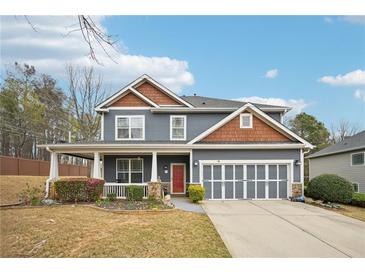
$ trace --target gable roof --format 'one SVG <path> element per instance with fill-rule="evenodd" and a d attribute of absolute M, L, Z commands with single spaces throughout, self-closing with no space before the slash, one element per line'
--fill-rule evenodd
<path fill-rule="evenodd" d="M 188 143 L 189 144 L 193 144 L 201 140 L 222 126 L 227 123 L 247 109 L 250 109 L 269 124 L 270 124 L 275 128 L 303 144 L 308 148 L 313 148 L 314 146 L 293 132 L 280 123 L 275 120 L 255 106 L 250 103 L 246 103 L 246 104 L 235 111 L 202 133 Z"/>
<path fill-rule="evenodd" d="M 192 96 L 182 96 L 183 99 L 188 102 L 192 105 L 197 108 L 235 108 L 239 108 L 250 102 L 237 101 L 235 100 L 222 99 L 209 97 L 199 96 L 194 96 L 196 95 Z M 273 108 L 284 111 L 288 111 L 291 109 L 290 107 L 273 105 L 262 104 L 254 103 L 250 103 L 253 105 L 259 108 Z"/>
<path fill-rule="evenodd" d="M 156 81 L 149 76 L 145 74 L 144 74 L 114 94 L 109 97 L 98 105 L 96 106 L 95 110 L 98 111 L 105 111 L 104 107 L 105 107 L 125 94 L 125 93 L 130 92 L 130 90 L 142 99 L 146 100 L 147 98 L 149 102 L 150 105 L 152 101 L 150 100 L 137 91 L 134 87 L 146 81 L 147 81 L 158 88 L 162 92 L 166 94 L 175 100 L 179 102 L 185 106 L 191 108 L 193 108 L 193 106 L 177 95 L 166 87 Z M 156 108 L 160 107 L 158 105 L 154 103 L 154 104 Z"/>
<path fill-rule="evenodd" d="M 350 137 L 348 137 L 342 141 L 327 147 L 307 157 L 310 158 L 315 158 L 323 156 L 341 153 L 360 149 L 365 149 L 365 130 L 363 131 L 358 133 Z"/>

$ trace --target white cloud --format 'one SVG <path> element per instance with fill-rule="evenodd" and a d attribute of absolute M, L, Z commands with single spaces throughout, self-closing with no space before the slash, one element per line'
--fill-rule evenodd
<path fill-rule="evenodd" d="M 277 77 L 279 73 L 279 70 L 277 69 L 272 69 L 270 70 L 265 73 L 265 78 L 273 79 Z"/>
<path fill-rule="evenodd" d="M 359 69 L 354 71 L 347 73 L 343 75 L 340 74 L 336 76 L 324 76 L 319 79 L 320 82 L 335 86 L 358 86 L 365 85 L 365 71 Z"/>
<path fill-rule="evenodd" d="M 283 106 L 291 107 L 292 109 L 290 112 L 290 114 L 294 115 L 299 113 L 303 111 L 304 109 L 310 105 L 311 104 L 307 102 L 303 99 L 291 99 L 273 98 L 269 98 L 254 96 L 250 96 L 252 97 L 244 97 L 236 99 L 233 100 L 255 103 L 272 105 Z"/>
<path fill-rule="evenodd" d="M 186 86 L 192 85 L 195 79 L 189 69 L 187 61 L 174 59 L 169 57 L 158 57 L 130 54 L 121 42 L 118 46 L 118 51 L 109 51 L 113 58 L 114 62 L 104 54 L 101 48 L 96 48 L 96 54 L 99 61 L 102 65 L 98 65 L 88 57 L 89 51 L 87 44 L 83 41 L 81 32 L 68 32 L 78 27 L 76 16 L 33 16 L 29 17 L 36 30 L 34 32 L 23 16 L 0 16 L 0 22 L 2 27 L 0 31 L 2 51 L 1 56 L 1 69 L 3 70 L 10 67 L 15 61 L 21 63 L 25 62 L 34 66 L 40 72 L 49 74 L 60 79 L 65 79 L 65 67 L 68 62 L 77 65 L 94 65 L 97 71 L 103 74 L 104 83 L 112 85 L 113 89 L 117 89 L 141 75 L 145 73 L 164 84 L 175 92 L 180 92 Z M 97 16 L 93 18 L 97 25 L 107 31 L 102 25 L 103 17 Z"/>
<path fill-rule="evenodd" d="M 363 90 L 358 89 L 354 92 L 354 96 L 355 98 L 360 100 L 365 103 L 365 91 Z"/>
<path fill-rule="evenodd" d="M 344 16 L 342 17 L 344 21 L 354 24 L 363 25 L 365 26 L 365 16 Z"/>
<path fill-rule="evenodd" d="M 326 16 L 325 18 L 324 16 L 324 22 L 329 24 L 333 24 L 334 22 L 333 18 L 331 17 Z"/>

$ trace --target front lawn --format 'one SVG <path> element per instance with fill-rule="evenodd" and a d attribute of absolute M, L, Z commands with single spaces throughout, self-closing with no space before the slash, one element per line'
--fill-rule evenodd
<path fill-rule="evenodd" d="M 0 209 L 1 222 L 0 249 L 0 257 L 219 257 L 231 257 L 214 227 L 206 215 L 175 210 L 168 212 L 135 213 L 121 214 L 113 213 L 78 205 L 80 206 L 65 205 L 61 206 L 19 209 Z"/>

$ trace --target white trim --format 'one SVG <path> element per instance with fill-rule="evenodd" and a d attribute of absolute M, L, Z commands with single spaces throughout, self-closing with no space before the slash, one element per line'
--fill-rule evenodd
<path fill-rule="evenodd" d="M 190 180 L 189 184 L 193 184 L 193 150 L 190 150 L 189 159 L 189 166 Z"/>
<path fill-rule="evenodd" d="M 304 190 L 304 154 L 303 149 L 300 149 L 300 160 L 301 164 L 300 169 L 300 181 L 302 185 L 302 189 Z"/>
<path fill-rule="evenodd" d="M 314 146 L 305 140 L 300 137 L 296 134 L 268 115 L 253 105 L 249 103 L 248 103 L 243 106 L 220 121 L 199 135 L 188 143 L 189 144 L 193 144 L 207 136 L 214 131 L 230 121 L 238 115 L 248 108 L 260 116 L 268 122 L 275 126 L 284 132 L 288 135 L 294 138 L 299 141 L 303 144 L 308 148 L 314 148 Z"/>
<path fill-rule="evenodd" d="M 187 120 L 187 119 L 186 115 L 170 115 L 170 140 L 185 141 L 186 139 Z M 172 120 L 175 118 L 183 118 L 184 120 L 184 134 L 183 138 L 179 139 L 181 138 L 173 138 L 172 133 Z"/>
<path fill-rule="evenodd" d="M 100 140 L 102 140 L 103 142 L 104 138 L 104 113 L 101 113 L 101 117 L 100 128 L 101 133 L 100 134 Z"/>
<path fill-rule="evenodd" d="M 171 194 L 185 194 L 186 192 L 186 164 L 184 163 L 171 163 L 170 166 L 170 190 Z M 183 183 L 184 183 L 183 190 L 185 191 L 181 192 L 173 192 L 173 166 L 176 165 L 180 165 L 184 166 L 184 176 Z"/>
<path fill-rule="evenodd" d="M 243 129 L 249 129 L 253 128 L 253 117 L 252 113 L 241 113 L 240 116 L 240 128 Z M 242 125 L 243 117 L 249 117 L 249 124 L 248 126 L 244 126 Z"/>
<path fill-rule="evenodd" d="M 351 167 L 355 167 L 360 166 L 360 167 L 365 165 L 365 152 L 359 151 L 361 152 L 355 152 L 350 154 L 350 165 Z M 352 156 L 355 154 L 363 154 L 364 161 L 363 164 L 355 164 L 354 166 L 352 159 L 353 161 Z"/>
<path fill-rule="evenodd" d="M 202 108 L 198 107 L 192 108 L 184 108 L 177 106 L 169 108 L 165 107 L 161 107 L 164 105 L 160 105 L 160 108 L 156 109 L 152 107 L 151 112 L 159 112 L 164 113 L 164 112 L 168 113 L 179 112 L 177 113 L 185 112 L 189 112 L 187 113 L 194 112 L 218 112 L 216 113 L 225 112 L 232 112 L 238 109 L 237 108 L 222 108 L 216 107 Z M 261 107 L 260 109 L 264 111 L 271 112 L 275 112 L 284 113 L 286 109 L 280 108 Z"/>
<path fill-rule="evenodd" d="M 202 164 L 246 164 L 253 164 L 251 165 L 258 164 L 292 164 L 293 162 L 293 160 L 289 159 L 285 159 L 281 160 L 200 160 L 198 161 Z"/>
<path fill-rule="evenodd" d="M 128 160 L 128 165 L 129 165 L 128 169 L 129 181 L 128 183 L 121 183 L 124 184 L 139 184 L 141 183 L 132 183 L 131 180 L 131 173 L 132 175 L 131 168 L 131 160 L 141 160 L 142 162 L 142 180 L 141 184 L 142 184 L 145 183 L 144 178 L 144 159 L 141 157 L 136 157 L 132 158 L 128 157 L 130 158 L 116 158 L 115 161 L 116 169 L 116 173 L 115 180 L 119 179 L 118 178 L 118 173 L 123 173 L 123 172 L 118 172 L 118 160 Z M 139 172 L 132 172 L 135 173 L 141 173 Z"/>
<path fill-rule="evenodd" d="M 191 144 L 172 144 L 167 142 L 162 144 L 161 143 L 155 144 L 152 143 L 148 144 L 144 143 L 138 144 L 114 143 L 109 144 L 105 143 L 101 144 L 51 144 L 37 145 L 38 148 L 44 148 L 48 147 L 53 150 L 58 149 L 58 152 L 62 151 L 71 153 L 76 152 L 94 152 L 95 150 L 99 150 L 103 152 L 107 152 L 108 150 L 112 152 L 121 152 L 131 150 L 139 150 L 147 152 L 152 152 L 149 150 L 153 150 L 160 149 L 166 151 L 176 152 L 176 149 L 179 149 L 183 151 L 188 152 L 192 149 L 299 149 L 305 146 L 302 144 L 279 144 L 281 143 L 273 144 Z"/>
<path fill-rule="evenodd" d="M 190 108 L 194 107 L 165 87 L 160 84 L 156 81 L 150 77 L 148 75 L 144 74 L 123 88 L 107 99 L 103 102 L 96 106 L 95 111 L 106 111 L 101 108 L 118 98 L 125 93 L 130 89 L 137 85 L 137 84 L 144 83 L 146 80 L 150 82 L 154 85 L 161 89 L 162 91 L 166 93 L 171 97 Z"/>
<path fill-rule="evenodd" d="M 111 110 L 147 110 L 156 109 L 152 107 L 107 107 L 109 108 L 104 109 L 108 111 Z"/>
<path fill-rule="evenodd" d="M 115 140 L 132 140 L 130 141 L 137 140 L 145 140 L 145 116 L 143 115 L 116 115 L 115 118 Z M 143 123 L 142 132 L 142 138 L 131 138 L 131 122 L 130 118 L 142 118 Z M 119 138 L 118 135 L 118 129 L 117 124 L 118 118 L 128 118 L 129 120 L 129 138 Z"/>
<path fill-rule="evenodd" d="M 142 94 L 133 88 L 131 87 L 130 89 L 132 92 L 143 100 L 147 102 L 151 105 L 157 108 L 159 108 L 159 105 L 158 105 L 148 98 L 146 97 Z"/>

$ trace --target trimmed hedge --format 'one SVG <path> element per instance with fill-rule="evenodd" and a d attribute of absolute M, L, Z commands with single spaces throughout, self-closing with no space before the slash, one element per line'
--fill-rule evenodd
<path fill-rule="evenodd" d="M 324 174 L 313 178 L 309 183 L 306 192 L 308 196 L 314 199 L 320 199 L 326 202 L 350 203 L 354 192 L 353 187 L 351 183 L 345 179 L 339 176 L 332 174 Z"/>
<path fill-rule="evenodd" d="M 364 207 L 365 209 L 365 193 L 354 193 L 352 199 L 351 204 L 355 206 Z"/>
<path fill-rule="evenodd" d="M 132 201 L 141 201 L 143 200 L 144 192 L 143 186 L 131 185 L 130 186 L 126 186 L 126 196 L 127 200 Z"/>
<path fill-rule="evenodd" d="M 57 195 L 61 201 L 69 202 L 88 201 L 95 201 L 100 198 L 102 193 L 104 184 L 104 180 L 100 179 L 90 178 L 68 178 L 59 180 L 54 183 Z"/>
<path fill-rule="evenodd" d="M 189 196 L 190 200 L 194 203 L 196 203 L 203 200 L 205 195 L 205 190 L 203 186 L 199 185 L 190 185 L 188 188 Z"/>

